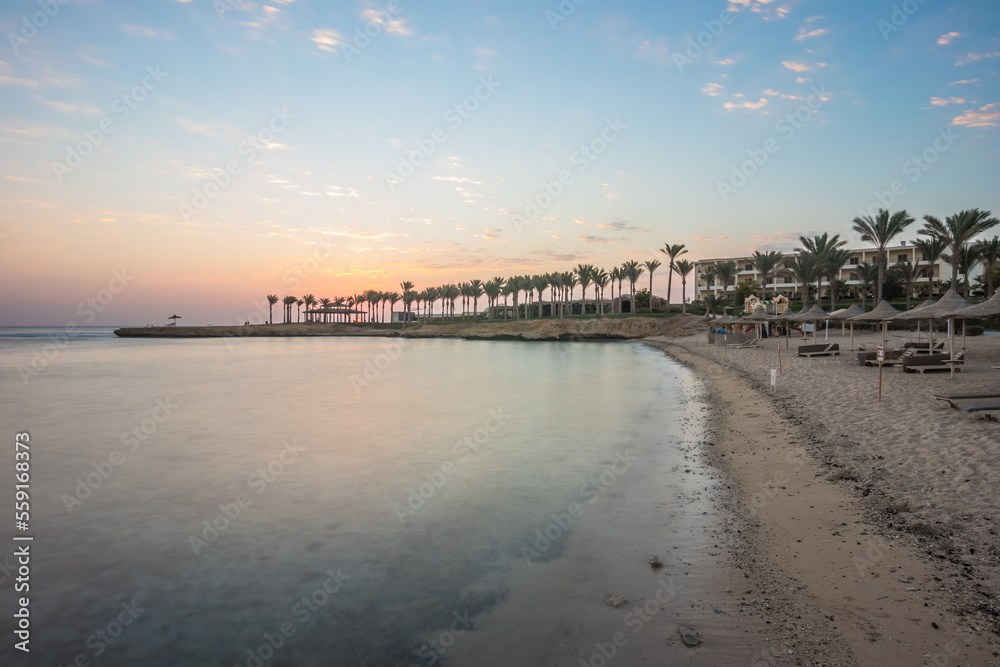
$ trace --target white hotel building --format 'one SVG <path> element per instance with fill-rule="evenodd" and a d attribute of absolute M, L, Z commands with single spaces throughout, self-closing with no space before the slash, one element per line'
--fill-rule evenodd
<path fill-rule="evenodd" d="M 711 293 L 721 296 L 723 287 L 718 279 L 710 289 L 703 275 L 708 267 L 728 261 L 735 261 L 738 269 L 735 282 L 729 286 L 729 293 L 733 292 L 739 283 L 752 280 L 761 283 L 763 276 L 754 268 L 751 256 L 704 259 L 695 262 L 694 272 L 696 276 L 694 299 L 699 300 Z M 860 283 L 856 265 L 866 262 L 875 264 L 878 253 L 877 248 L 873 247 L 849 249 L 851 254 L 846 264 L 841 267 L 836 278 L 853 287 Z M 929 265 L 918 248 L 904 241 L 897 245 L 886 247 L 889 267 L 899 262 L 908 261 L 925 266 Z M 774 290 L 789 297 L 800 290 L 801 285 L 793 280 L 789 272 L 780 267 L 770 278 L 770 282 L 766 287 L 768 294 Z M 950 280 L 951 272 L 950 263 L 940 260 L 932 268 L 932 276 L 920 278 L 914 285 L 924 285 L 934 280 Z M 822 284 L 825 292 L 829 282 L 825 279 Z"/>

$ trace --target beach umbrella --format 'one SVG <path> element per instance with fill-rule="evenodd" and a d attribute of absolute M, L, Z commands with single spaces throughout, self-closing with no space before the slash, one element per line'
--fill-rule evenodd
<path fill-rule="evenodd" d="M 805 311 L 801 311 L 789 319 L 792 321 L 805 323 L 810 322 L 815 323 L 820 320 L 825 318 L 829 315 L 817 304 Z M 816 333 L 814 329 L 814 341 Z"/>
<path fill-rule="evenodd" d="M 827 320 L 839 321 L 843 324 L 848 321 L 850 327 L 850 350 L 853 351 L 853 318 L 867 313 L 860 306 L 854 304 L 848 308 L 838 311 L 827 316 Z"/>
<path fill-rule="evenodd" d="M 983 317 L 990 317 L 1000 315 L 1000 292 L 996 292 L 990 299 L 978 304 L 971 304 L 961 307 L 955 308 L 944 313 L 945 317 L 963 319 L 963 350 L 964 348 L 964 333 L 965 329 L 964 320 L 969 319 Z M 951 358 L 954 359 L 954 347 L 953 342 L 950 347 L 951 351 Z M 954 375 L 955 369 L 954 362 L 951 366 L 951 374 Z"/>
<path fill-rule="evenodd" d="M 882 300 L 873 311 L 852 317 L 849 321 L 874 322 L 882 322 L 882 346 L 885 347 L 887 339 L 887 322 L 902 312 L 893 307 L 884 300 Z"/>
<path fill-rule="evenodd" d="M 175 314 L 166 319 L 169 319 L 174 320 L 173 324 L 176 325 L 176 321 L 177 319 L 181 319 L 181 316 Z"/>
<path fill-rule="evenodd" d="M 895 318 L 896 320 L 923 319 L 932 322 L 936 320 L 947 320 L 949 328 L 950 348 L 950 357 L 954 359 L 954 334 L 953 319 L 948 315 L 953 311 L 973 305 L 966 300 L 953 288 L 949 288 L 944 295 L 940 297 L 936 303 L 919 307 L 901 314 Z M 930 336 L 929 351 L 933 350 L 933 328 Z M 952 374 L 954 371 L 954 365 L 952 365 Z"/>

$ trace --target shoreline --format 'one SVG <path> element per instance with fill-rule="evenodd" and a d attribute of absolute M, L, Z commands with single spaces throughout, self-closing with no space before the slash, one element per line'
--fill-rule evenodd
<path fill-rule="evenodd" d="M 999 664 L 996 617 L 988 609 L 970 610 L 966 587 L 957 587 L 954 563 L 891 522 L 893 514 L 873 513 L 864 488 L 846 486 L 843 465 L 827 454 L 828 441 L 857 425 L 823 423 L 817 401 L 830 400 L 825 393 L 801 406 L 790 406 L 782 394 L 772 397 L 763 379 L 738 364 L 749 359 L 761 366 L 775 365 L 772 351 L 748 350 L 733 355 L 692 338 L 655 338 L 642 341 L 691 367 L 710 387 L 710 429 L 715 437 L 706 449 L 709 460 L 731 480 L 734 492 L 730 511 L 749 546 L 748 553 L 733 553 L 732 564 L 743 571 L 747 583 L 741 607 L 748 616 L 764 616 L 775 633 L 771 639 L 773 664 L 899 664 Z M 822 360 L 801 360 L 816 367 Z"/>
<path fill-rule="evenodd" d="M 674 314 L 668 317 L 623 317 L 568 319 L 550 318 L 525 320 L 418 323 L 403 329 L 389 329 L 365 324 L 303 323 L 267 325 L 130 327 L 117 328 L 113 333 L 120 338 L 213 338 L 343 336 L 419 338 L 458 338 L 470 340 L 571 341 L 634 340 L 660 335 L 674 336 L 691 334 L 704 328 L 703 318 L 695 315 Z"/>

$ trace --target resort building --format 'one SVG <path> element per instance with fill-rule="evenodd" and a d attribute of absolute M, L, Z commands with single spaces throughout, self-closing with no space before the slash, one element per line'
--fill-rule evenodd
<path fill-rule="evenodd" d="M 738 267 L 735 279 L 729 286 L 727 293 L 732 293 L 739 283 L 750 281 L 763 282 L 763 276 L 754 266 L 752 256 L 704 259 L 696 261 L 694 265 L 695 300 L 699 300 L 711 293 L 721 296 L 724 288 L 718 278 L 709 286 L 704 274 L 708 268 L 729 261 L 734 261 Z M 927 268 L 924 275 L 916 281 L 915 286 L 923 286 L 938 280 L 950 280 L 951 264 L 943 259 L 931 266 L 918 248 L 904 241 L 897 245 L 886 248 L 888 269 L 900 262 L 909 262 Z M 848 249 L 851 255 L 835 277 L 852 289 L 861 284 L 857 266 L 864 263 L 876 264 L 878 249 L 874 247 Z M 790 296 L 800 290 L 801 285 L 793 279 L 790 273 L 779 265 L 765 287 L 768 293 L 775 292 Z M 824 295 L 830 283 L 825 276 L 822 285 Z M 981 272 L 978 267 L 970 277 L 970 281 Z M 790 256 L 796 253 L 785 253 Z"/>

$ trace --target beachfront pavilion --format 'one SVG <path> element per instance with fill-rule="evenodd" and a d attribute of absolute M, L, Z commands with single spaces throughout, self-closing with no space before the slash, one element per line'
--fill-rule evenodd
<path fill-rule="evenodd" d="M 356 316 L 361 314 L 361 311 L 347 308 L 319 308 L 315 309 L 310 309 L 305 311 L 307 322 L 327 322 L 338 321 L 345 322 L 356 321 Z M 320 319 L 316 319 L 316 315 L 320 315 Z"/>
<path fill-rule="evenodd" d="M 724 288 L 717 280 L 710 286 L 703 276 L 707 268 L 728 261 L 735 261 L 739 270 L 733 283 L 728 286 L 727 294 L 735 292 L 739 283 L 747 281 L 763 282 L 763 275 L 754 268 L 752 256 L 704 259 L 697 261 L 694 266 L 695 282 L 695 300 L 701 300 L 710 293 L 722 297 Z M 938 280 L 949 280 L 951 273 L 950 263 L 942 259 L 933 265 L 925 259 L 919 248 L 904 241 L 897 246 L 886 248 L 888 265 L 908 261 L 916 265 L 926 267 L 926 273 L 915 282 L 915 286 L 926 286 Z M 849 249 L 850 256 L 834 278 L 843 282 L 850 287 L 857 287 L 861 282 L 857 270 L 858 265 L 864 263 L 876 263 L 879 249 L 872 247 L 861 248 Z M 766 291 L 792 294 L 801 290 L 802 285 L 794 281 L 790 272 L 780 268 L 769 276 L 770 280 L 767 285 L 761 285 Z M 829 280 L 823 280 L 822 285 L 824 295 L 829 287 Z M 970 283 L 979 274 L 978 270 L 969 277 Z"/>

